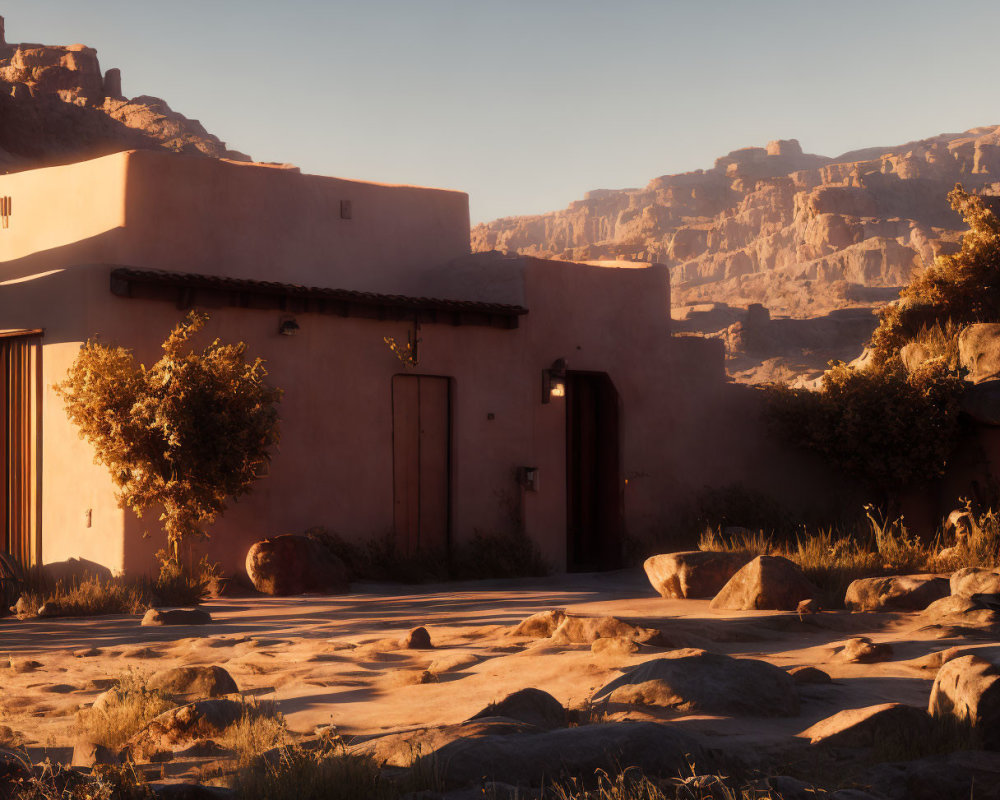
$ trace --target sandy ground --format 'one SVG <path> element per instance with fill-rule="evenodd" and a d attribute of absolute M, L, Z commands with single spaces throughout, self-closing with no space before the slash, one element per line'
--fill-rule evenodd
<path fill-rule="evenodd" d="M 714 746 L 761 750 L 786 745 L 810 725 L 842 709 L 893 701 L 926 707 L 935 673 L 914 662 L 929 653 L 957 645 L 998 649 L 997 645 L 975 640 L 937 639 L 917 614 L 855 614 L 831 612 L 805 617 L 777 612 L 713 613 L 707 600 L 665 600 L 654 594 L 640 569 L 614 573 L 415 587 L 367 585 L 350 595 L 284 598 L 250 597 L 216 599 L 206 605 L 215 622 L 204 627 L 140 627 L 136 617 L 17 621 L 10 618 L 0 621 L 0 637 L 13 663 L 30 658 L 41 665 L 23 674 L 4 666 L 0 722 L 20 734 L 36 755 L 68 760 L 76 711 L 92 702 L 109 680 L 128 668 L 150 673 L 170 665 L 218 664 L 230 672 L 243 692 L 276 702 L 292 731 L 306 733 L 330 723 L 352 738 L 463 721 L 491 702 L 524 687 L 543 688 L 569 707 L 580 706 L 623 669 L 660 655 L 662 651 L 610 658 L 594 656 L 588 645 L 555 645 L 545 640 L 513 639 L 506 629 L 534 612 L 557 607 L 579 615 L 611 615 L 661 630 L 680 643 L 737 656 L 759 658 L 780 666 L 815 665 L 832 675 L 834 684 L 801 687 L 802 712 L 797 718 L 715 718 L 608 708 L 615 718 L 665 718 L 712 738 Z M 893 644 L 892 660 L 874 664 L 847 664 L 836 659 L 837 644 L 856 634 Z M 428 626 L 434 650 L 399 650 L 397 639 L 417 625 Z"/>

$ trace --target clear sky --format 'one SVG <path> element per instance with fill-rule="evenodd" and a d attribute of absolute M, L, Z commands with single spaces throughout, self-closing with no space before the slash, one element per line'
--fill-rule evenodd
<path fill-rule="evenodd" d="M 469 192 L 473 221 L 561 208 L 590 189 L 641 186 L 657 175 L 710 167 L 720 154 L 779 138 L 798 138 L 807 152 L 835 155 L 855 148 L 891 144 L 1000 122 L 1000 81 L 996 80 L 1000 5 L 996 0 L 380 0 L 172 0 L 168 4 L 119 0 L 8 0 L 2 5 L 8 40 L 96 46 L 103 68 L 121 67 L 126 95 L 158 95 L 237 149 L 259 160 L 291 162 L 312 173 L 460 189 Z"/>

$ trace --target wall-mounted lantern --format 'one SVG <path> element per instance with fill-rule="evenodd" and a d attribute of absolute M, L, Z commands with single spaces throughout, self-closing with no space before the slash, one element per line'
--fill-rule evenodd
<path fill-rule="evenodd" d="M 295 336 L 301 328 L 294 318 L 288 318 L 281 321 L 279 325 L 279 334 L 286 336 Z"/>
<path fill-rule="evenodd" d="M 552 398 L 561 398 L 566 396 L 566 380 L 567 362 L 565 358 L 560 358 L 553 362 L 549 369 L 543 370 L 542 391 L 542 403 L 549 403 Z"/>

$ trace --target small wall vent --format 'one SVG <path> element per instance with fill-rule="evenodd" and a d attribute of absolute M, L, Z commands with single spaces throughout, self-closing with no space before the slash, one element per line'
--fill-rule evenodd
<path fill-rule="evenodd" d="M 341 219 L 348 220 L 352 219 L 352 214 L 353 212 L 351 200 L 340 200 L 340 215 Z"/>

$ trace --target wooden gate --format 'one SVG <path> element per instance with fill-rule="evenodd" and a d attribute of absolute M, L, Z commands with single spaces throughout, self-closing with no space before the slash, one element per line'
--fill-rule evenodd
<path fill-rule="evenodd" d="M 4 383 L 0 395 L 0 421 L 3 431 L 0 441 L 0 474 L 4 490 L 0 494 L 0 518 L 4 528 L 3 550 L 13 556 L 24 566 L 35 563 L 35 550 L 32 533 L 33 505 L 35 494 L 33 484 L 33 431 L 31 402 L 32 356 L 34 339 L 24 334 L 0 337 L 0 374 Z"/>
<path fill-rule="evenodd" d="M 394 501 L 394 527 L 397 546 L 403 554 L 411 554 L 420 549 L 446 550 L 449 542 L 451 489 L 450 474 L 451 430 L 450 379 L 441 377 L 410 375 L 396 375 L 392 381 Z"/>

